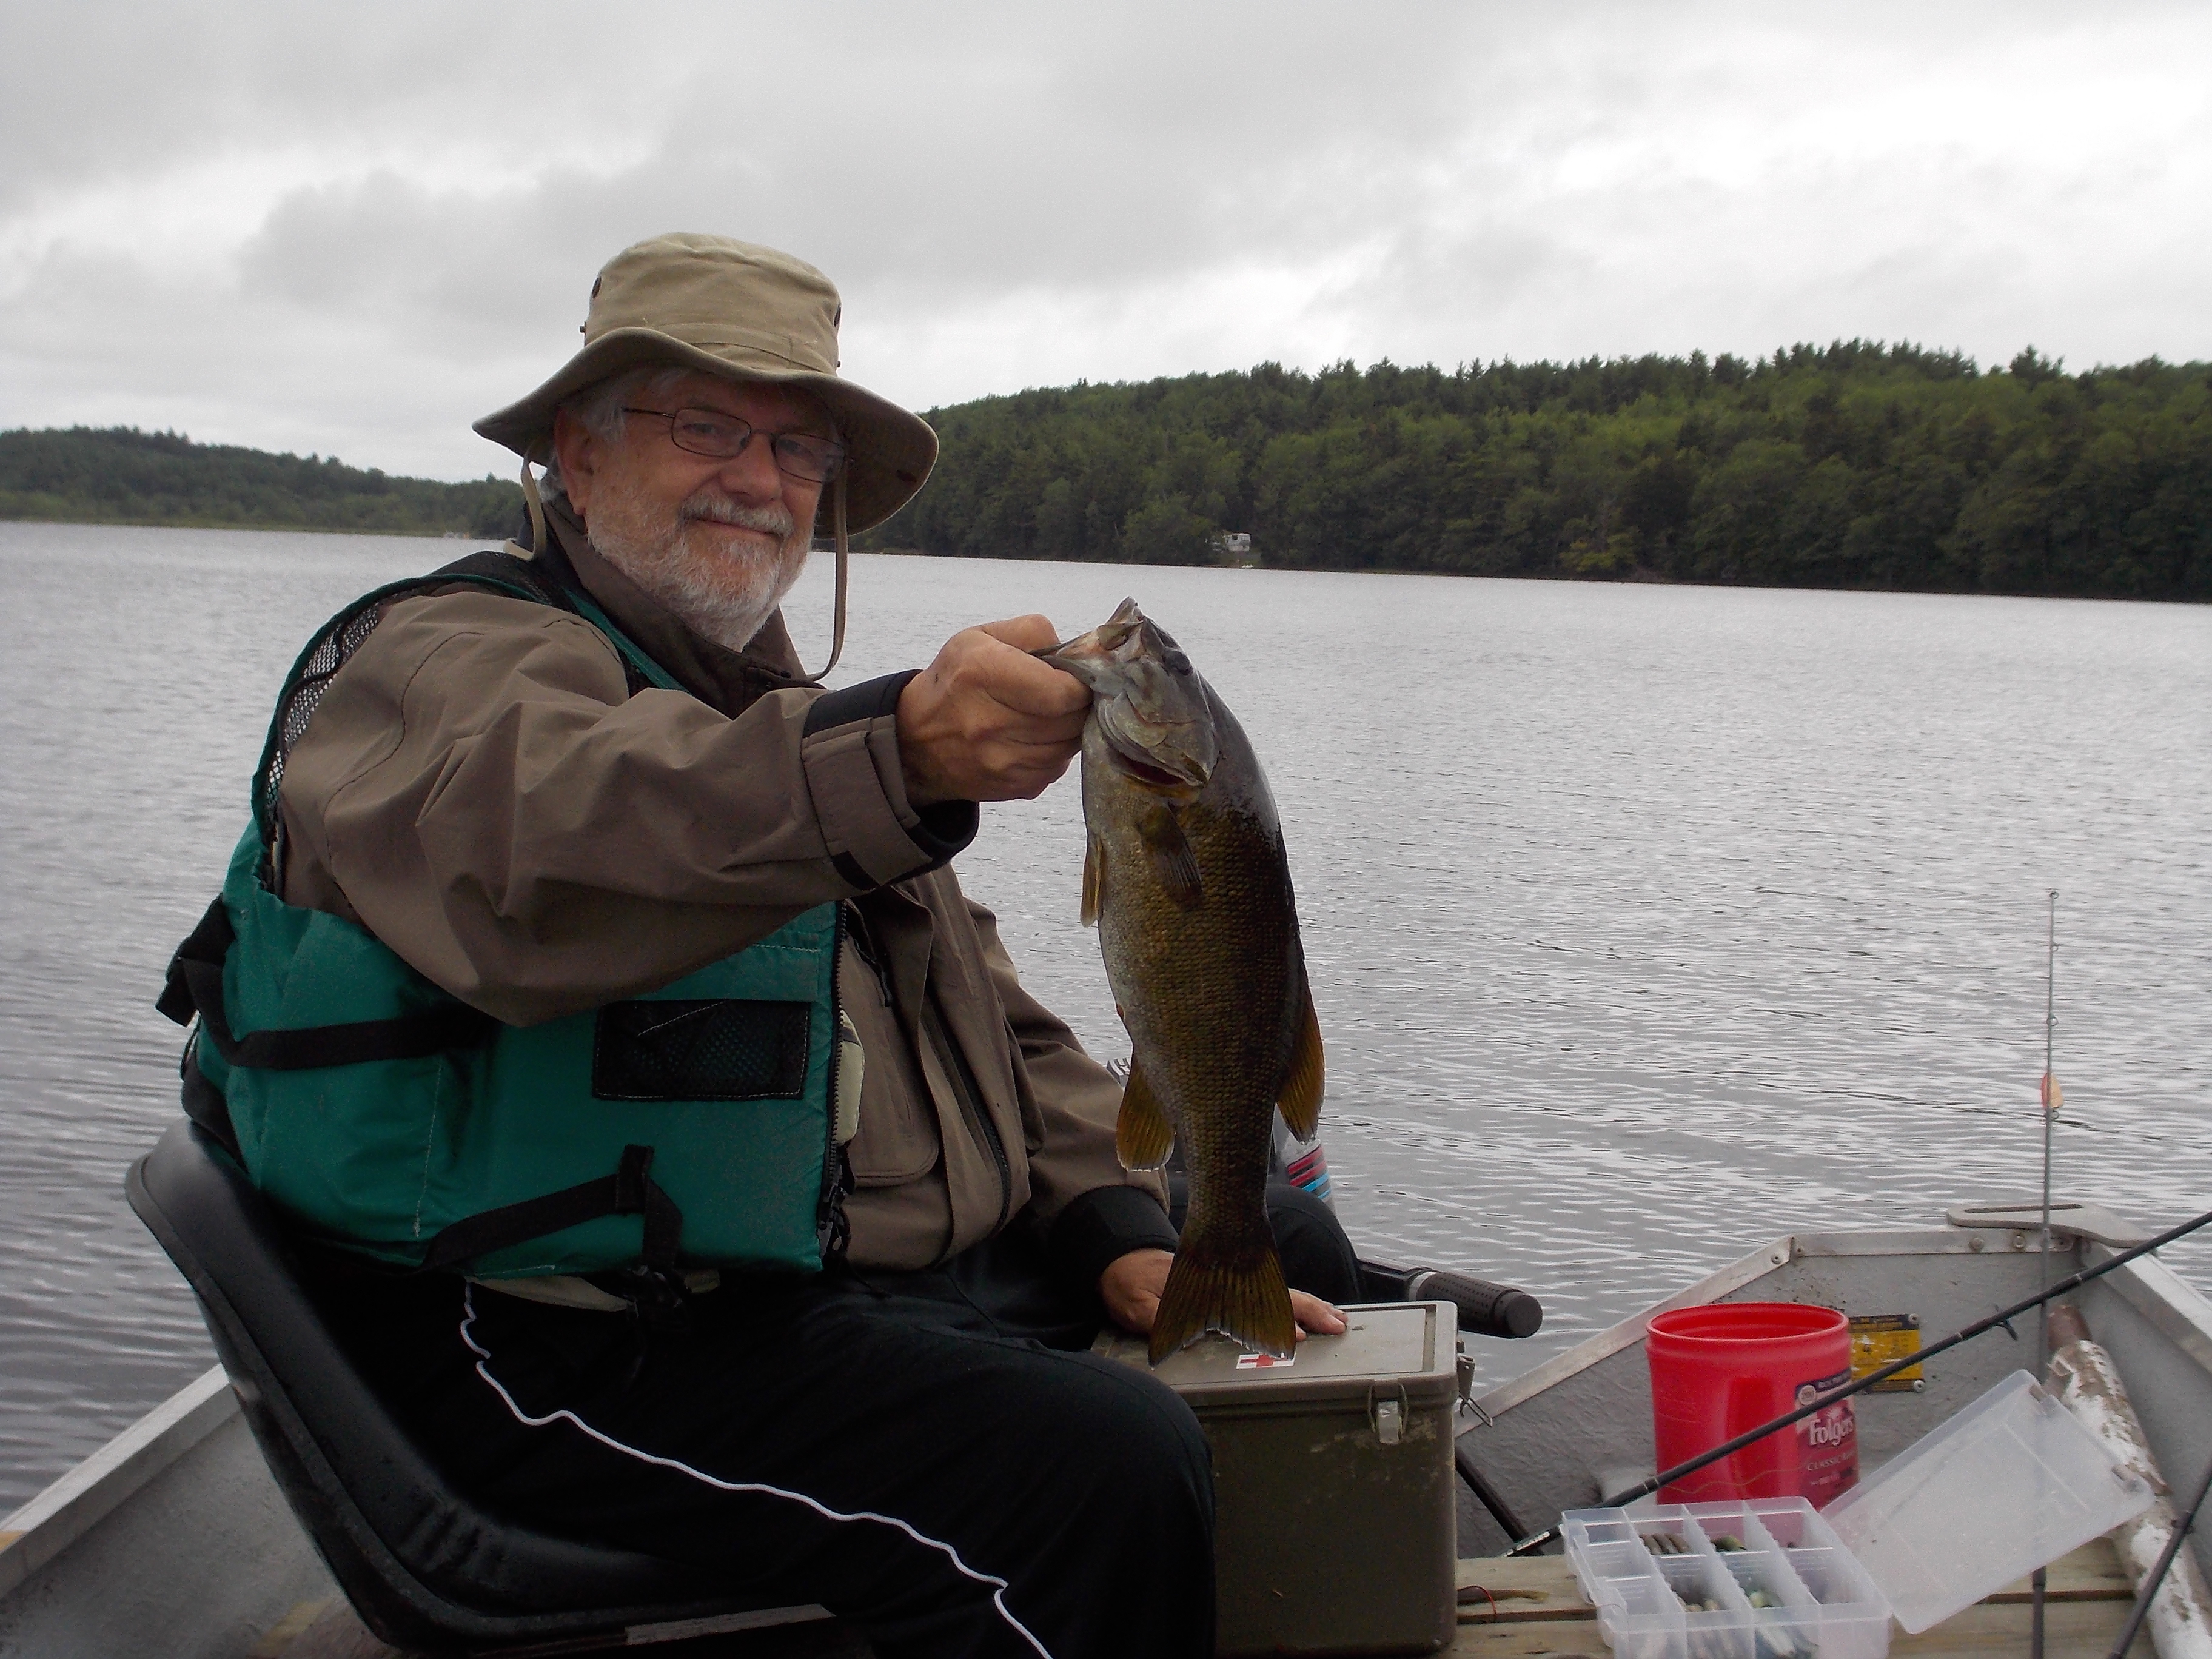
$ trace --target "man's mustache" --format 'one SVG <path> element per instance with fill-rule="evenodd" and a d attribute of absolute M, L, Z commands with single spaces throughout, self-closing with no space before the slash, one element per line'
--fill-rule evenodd
<path fill-rule="evenodd" d="M 769 534 L 781 540 L 788 540 L 796 528 L 791 513 L 781 505 L 749 506 L 732 501 L 709 489 L 698 491 L 683 503 L 678 516 L 686 520 L 705 520 Z"/>

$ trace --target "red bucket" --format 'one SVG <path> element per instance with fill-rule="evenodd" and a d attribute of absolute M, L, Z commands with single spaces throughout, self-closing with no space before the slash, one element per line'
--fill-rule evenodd
<path fill-rule="evenodd" d="M 1686 1461 L 1850 1380 L 1850 1322 L 1842 1312 L 1812 1305 L 1775 1303 L 1713 1304 L 1662 1313 L 1650 1319 L 1645 1349 L 1650 1374 L 1657 1468 L 1662 1470 Z M 1802 1496 L 1820 1509 L 1855 1484 L 1858 1474 L 1853 1401 L 1846 1399 L 1662 1489 L 1662 1502 L 1687 1502 Z"/>

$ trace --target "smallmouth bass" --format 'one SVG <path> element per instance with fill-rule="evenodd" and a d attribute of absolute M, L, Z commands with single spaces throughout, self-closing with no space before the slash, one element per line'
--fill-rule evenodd
<path fill-rule="evenodd" d="M 1159 1168 L 1179 1140 L 1190 1175 L 1189 1211 L 1149 1341 L 1153 1364 L 1212 1329 L 1279 1358 L 1293 1352 L 1297 1329 L 1264 1205 L 1274 1110 L 1303 1138 L 1316 1133 L 1325 1073 L 1278 815 L 1262 770 L 1240 725 L 1169 636 L 1127 599 L 1104 625 L 1040 655 L 1084 681 L 1095 699 L 1084 732 L 1082 778 L 1086 835 L 1081 919 L 1097 924 L 1107 975 L 1133 1051 L 1117 1127 L 1117 1152 L 1130 1170 Z"/>

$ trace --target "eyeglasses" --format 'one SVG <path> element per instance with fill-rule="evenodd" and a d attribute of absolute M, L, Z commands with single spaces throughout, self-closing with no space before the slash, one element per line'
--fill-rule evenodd
<path fill-rule="evenodd" d="M 624 413 L 649 416 L 670 422 L 671 441 L 685 452 L 719 459 L 734 459 L 742 453 L 757 433 L 757 428 L 736 416 L 710 409 L 684 408 L 672 411 L 625 407 Z M 835 478 L 848 454 L 844 444 L 802 432 L 765 433 L 775 464 L 783 473 L 804 482 L 826 483 Z"/>

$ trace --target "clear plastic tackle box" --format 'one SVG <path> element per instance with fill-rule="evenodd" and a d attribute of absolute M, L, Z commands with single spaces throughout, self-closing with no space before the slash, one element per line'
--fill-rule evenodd
<path fill-rule="evenodd" d="M 1623 1659 L 1879 1659 L 1888 1650 L 1890 1616 L 1916 1634 L 2136 1515 L 2152 1502 L 2150 1489 L 2027 1372 L 2015 1371 L 1817 1514 L 1802 1498 L 1574 1511 L 1563 1519 L 1568 1555 L 1607 1639 Z"/>
<path fill-rule="evenodd" d="M 1637 1514 L 1617 1509 L 1571 1511 L 1562 1518 L 1566 1553 L 1586 1595 L 1597 1608 L 1601 1630 L 1620 1659 L 1881 1659 L 1890 1645 L 1890 1606 L 1880 1589 L 1808 1501 L 1793 1498 L 1660 1506 Z"/>

